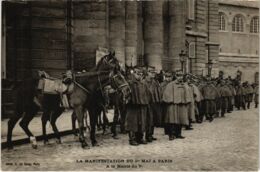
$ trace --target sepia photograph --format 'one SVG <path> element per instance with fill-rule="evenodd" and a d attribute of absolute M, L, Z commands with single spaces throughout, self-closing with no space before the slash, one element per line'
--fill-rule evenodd
<path fill-rule="evenodd" d="M 259 13 L 260 1 L 256 0 L 1 0 L 1 7 L 1 137 L 1 171 L 259 171 Z"/>

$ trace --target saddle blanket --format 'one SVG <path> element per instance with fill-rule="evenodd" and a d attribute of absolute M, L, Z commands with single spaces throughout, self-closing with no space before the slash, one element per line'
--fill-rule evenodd
<path fill-rule="evenodd" d="M 67 90 L 67 86 L 61 82 L 63 81 L 61 80 L 57 80 L 45 79 L 45 78 L 40 80 L 38 85 L 38 89 L 43 90 L 44 93 L 51 94 L 56 94 L 65 92 Z"/>

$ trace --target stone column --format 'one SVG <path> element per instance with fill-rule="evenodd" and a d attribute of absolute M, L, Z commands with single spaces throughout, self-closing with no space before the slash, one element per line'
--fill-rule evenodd
<path fill-rule="evenodd" d="M 179 0 L 174 0 L 169 2 L 169 28 L 169 59 L 172 60 L 173 65 L 172 66 L 172 70 L 176 70 L 181 69 L 181 64 L 179 59 L 179 55 L 181 52 L 181 50 L 186 50 L 185 47 L 185 21 L 186 17 L 185 15 L 186 11 L 185 6 L 185 1 Z"/>
<path fill-rule="evenodd" d="M 163 46 L 163 1 L 151 1 L 147 2 L 144 2 L 145 11 L 144 12 L 144 53 L 145 63 L 148 65 L 153 66 L 158 70 L 162 69 Z"/>
<path fill-rule="evenodd" d="M 126 12 L 125 31 L 125 61 L 127 66 L 133 66 L 137 65 L 137 52 L 138 44 L 137 46 L 138 32 L 138 2 L 134 1 L 127 1 L 126 3 L 125 1 L 126 9 L 125 7 Z"/>
<path fill-rule="evenodd" d="M 114 49 L 116 54 L 115 55 L 122 64 L 125 64 L 125 2 L 117 1 L 109 1 L 109 47 Z"/>

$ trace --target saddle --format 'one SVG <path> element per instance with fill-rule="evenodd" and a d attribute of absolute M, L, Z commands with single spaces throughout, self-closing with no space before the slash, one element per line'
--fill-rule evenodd
<path fill-rule="evenodd" d="M 49 94 L 56 95 L 60 95 L 61 99 L 61 106 L 66 107 L 64 108 L 69 108 L 69 102 L 66 93 L 72 89 L 73 89 L 73 84 L 65 84 L 64 85 L 63 80 L 50 77 L 47 73 L 43 71 L 39 71 L 40 80 L 39 81 L 38 86 L 38 90 L 42 90 L 43 94 Z"/>
<path fill-rule="evenodd" d="M 43 93 L 50 94 L 61 94 L 67 91 L 68 87 L 68 85 L 66 85 L 61 81 L 63 80 L 56 79 L 56 80 L 45 78 L 43 78 L 39 80 L 38 89 L 43 91 Z"/>

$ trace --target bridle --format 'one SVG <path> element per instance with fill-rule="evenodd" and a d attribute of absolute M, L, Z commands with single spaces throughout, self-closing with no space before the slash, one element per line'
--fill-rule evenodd
<path fill-rule="evenodd" d="M 94 91 L 99 90 L 101 90 L 102 96 L 103 94 L 103 89 L 106 85 L 111 84 L 112 86 L 112 84 L 116 87 L 115 90 L 117 91 L 122 90 L 120 89 L 126 86 L 128 86 L 127 82 L 125 81 L 126 82 L 120 85 L 117 85 L 116 82 L 116 78 L 119 76 L 121 76 L 121 74 L 114 74 L 114 73 L 112 70 L 109 74 L 109 81 L 104 84 L 104 83 L 102 84 L 100 77 L 100 72 L 97 72 L 98 82 L 98 88 Z M 72 82 L 80 88 L 85 92 L 88 94 L 91 94 L 92 92 L 92 91 L 88 89 L 76 81 L 75 76 L 73 76 L 73 78 Z"/>

